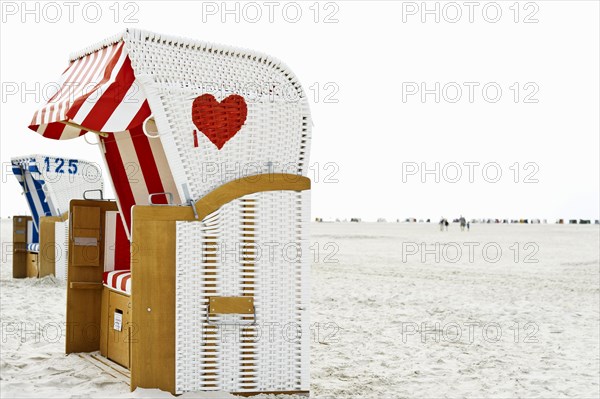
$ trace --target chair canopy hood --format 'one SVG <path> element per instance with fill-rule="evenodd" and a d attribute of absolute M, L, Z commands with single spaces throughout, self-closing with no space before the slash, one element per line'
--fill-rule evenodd
<path fill-rule="evenodd" d="M 60 88 L 52 98 L 40 109 L 35 112 L 29 128 L 50 139 L 72 139 L 86 133 L 86 130 L 112 133 L 126 130 L 139 125 L 150 115 L 150 109 L 141 89 L 135 80 L 130 58 L 125 48 L 124 35 L 119 35 L 100 44 L 93 50 L 78 53 L 71 57 L 69 65 L 60 78 Z M 81 125 L 83 129 L 74 125 Z"/>

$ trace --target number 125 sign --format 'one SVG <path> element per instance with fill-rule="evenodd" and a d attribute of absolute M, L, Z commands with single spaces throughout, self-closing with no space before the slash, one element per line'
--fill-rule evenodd
<path fill-rule="evenodd" d="M 77 173 L 78 169 L 78 160 L 73 159 L 67 160 L 63 158 L 54 158 L 46 157 L 44 160 L 45 167 L 46 172 L 53 172 L 62 174 L 67 173 L 73 175 Z"/>

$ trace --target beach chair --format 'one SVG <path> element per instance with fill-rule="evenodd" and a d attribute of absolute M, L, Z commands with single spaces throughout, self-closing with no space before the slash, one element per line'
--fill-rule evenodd
<path fill-rule="evenodd" d="M 83 160 L 43 155 L 31 155 L 11 158 L 12 170 L 22 188 L 32 216 L 13 216 L 13 278 L 54 276 L 62 280 L 66 279 L 67 252 L 64 244 L 68 228 L 67 220 L 70 200 L 74 198 L 83 198 L 86 194 L 96 199 L 103 188 L 102 174 L 99 166 Z"/>
<path fill-rule="evenodd" d="M 34 115 L 30 128 L 51 139 L 71 139 L 89 132 L 96 132 L 117 201 L 71 200 L 67 304 L 67 332 L 66 353 L 99 351 L 104 356 L 130 370 L 130 387 L 157 388 L 176 394 L 193 391 L 223 391 L 242 394 L 265 393 L 309 393 L 309 248 L 310 180 L 306 177 L 311 136 L 311 120 L 307 98 L 298 80 L 286 66 L 271 57 L 256 52 L 131 29 L 72 55 L 58 94 Z M 107 248 L 122 247 L 124 241 L 129 255 L 108 254 Z M 123 233 L 106 234 L 116 223 L 120 217 Z M 88 326 L 97 326 L 98 334 L 91 334 Z"/>

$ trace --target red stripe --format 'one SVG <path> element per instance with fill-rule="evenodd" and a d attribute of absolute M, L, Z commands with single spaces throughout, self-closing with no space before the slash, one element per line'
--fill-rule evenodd
<path fill-rule="evenodd" d="M 127 237 L 125 229 L 122 222 L 122 219 L 118 213 L 116 223 L 115 246 L 115 254 L 114 252 L 115 260 L 115 269 L 120 270 L 130 270 L 130 243 Z"/>
<path fill-rule="evenodd" d="M 133 143 L 139 163 L 139 166 L 144 178 L 145 183 L 149 194 L 157 193 L 161 193 L 165 192 L 149 141 L 150 139 L 144 133 L 141 125 L 130 131 Z M 168 202 L 166 196 L 155 196 L 152 200 L 159 204 L 167 204 Z"/>
<path fill-rule="evenodd" d="M 128 231 L 131 231 L 131 208 L 135 203 L 134 196 L 130 185 L 128 176 L 119 151 L 116 141 L 117 134 L 122 137 L 129 133 L 118 133 L 111 134 L 106 137 L 101 138 L 105 148 L 104 154 L 110 175 L 114 186 L 115 192 L 119 207 L 126 222 Z"/>
<path fill-rule="evenodd" d="M 113 70 L 115 67 L 119 59 L 122 52 L 123 47 L 121 46 L 106 65 L 104 72 L 104 76 L 102 80 L 91 89 L 88 93 L 77 98 L 71 107 L 67 112 L 66 116 L 72 120 L 88 97 L 109 80 Z M 85 126 L 85 121 L 80 124 Z"/>
<path fill-rule="evenodd" d="M 80 58 L 79 58 L 75 60 L 72 60 L 67 68 L 66 67 L 62 74 L 63 75 L 69 70 L 74 63 L 79 61 L 82 59 Z"/>
<path fill-rule="evenodd" d="M 131 275 L 129 271 L 129 275 L 125 276 L 121 281 L 121 283 L 120 290 L 126 292 L 127 292 L 126 287 L 127 283 L 131 277 Z"/>
<path fill-rule="evenodd" d="M 92 59 L 91 57 L 99 54 L 99 61 L 93 69 L 93 72 L 89 69 L 83 76 L 79 76 L 85 68 L 80 69 L 78 74 L 72 83 L 77 84 L 78 92 L 78 96 L 73 97 L 71 107 L 82 97 L 86 98 L 90 96 L 101 82 L 97 83 L 86 93 L 82 89 L 90 83 L 91 77 L 96 75 L 100 68 L 106 68 L 114 55 L 115 51 L 115 47 L 114 46 L 109 49 L 105 48 L 100 51 L 87 56 L 85 57 Z M 92 72 L 92 76 L 87 76 L 91 72 Z"/>
<path fill-rule="evenodd" d="M 39 108 L 38 110 L 36 110 L 33 117 L 31 122 L 30 129 L 33 129 L 34 126 L 40 126 L 38 125 L 37 124 L 37 116 L 39 112 Z M 37 130 L 37 127 L 36 129 L 33 130 Z"/>
<path fill-rule="evenodd" d="M 54 122 L 47 125 L 45 130 L 43 136 L 47 138 L 58 140 L 61 138 L 63 132 L 66 127 L 67 126 L 62 123 L 58 122 Z"/>
<path fill-rule="evenodd" d="M 113 272 L 109 273 L 110 275 L 111 280 L 106 284 L 114 288 L 116 288 L 118 284 L 118 277 L 124 274 L 129 273 L 129 271 L 116 271 L 118 272 Z"/>
<path fill-rule="evenodd" d="M 51 121 L 56 121 L 56 119 L 54 117 L 54 109 L 56 104 L 52 104 L 48 109 L 47 107 L 48 113 L 48 120 Z"/>
<path fill-rule="evenodd" d="M 151 115 L 151 111 L 147 100 L 144 101 L 144 102 L 137 113 L 131 121 L 128 126 L 126 130 L 129 130 L 136 127 L 140 125 Z"/>
<path fill-rule="evenodd" d="M 45 107 L 42 109 L 41 116 L 41 120 L 42 124 L 45 123 L 46 123 L 45 118 L 46 113 L 47 111 L 47 107 Z"/>
<path fill-rule="evenodd" d="M 109 278 L 112 282 L 112 278 L 114 271 L 103 272 L 103 284 L 110 285 L 109 282 L 110 284 Z"/>
<path fill-rule="evenodd" d="M 56 116 L 55 120 L 61 120 L 61 111 L 64 103 L 63 102 L 59 102 L 61 103 L 58 103 L 58 108 L 56 110 Z"/>
<path fill-rule="evenodd" d="M 131 64 L 130 58 L 127 56 L 121 68 L 118 72 L 114 82 L 106 89 L 100 98 L 95 101 L 93 107 L 83 121 L 81 125 L 97 130 L 102 130 L 108 120 L 115 110 L 123 100 L 128 91 L 135 81 L 135 76 Z"/>

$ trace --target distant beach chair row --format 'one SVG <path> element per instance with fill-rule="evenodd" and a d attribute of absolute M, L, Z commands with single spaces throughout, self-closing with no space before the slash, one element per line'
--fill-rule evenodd
<path fill-rule="evenodd" d="M 471 219 L 469 222 L 473 224 L 477 223 L 482 224 L 548 224 L 548 219 L 493 219 L 489 218 L 487 219 Z M 557 219 L 554 224 L 600 224 L 600 220 L 580 219 L 570 219 L 565 222 L 565 219 Z M 362 218 L 340 219 L 328 220 L 317 216 L 314 221 L 318 223 L 329 222 L 362 222 Z M 395 223 L 431 223 L 431 219 L 426 219 L 407 218 L 403 219 L 396 219 Z M 388 223 L 387 219 L 383 218 L 378 218 L 376 223 Z M 459 219 L 453 219 L 451 223 L 459 223 Z"/>

